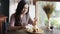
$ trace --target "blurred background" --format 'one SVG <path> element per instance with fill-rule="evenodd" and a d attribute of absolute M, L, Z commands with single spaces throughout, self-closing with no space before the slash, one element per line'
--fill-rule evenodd
<path fill-rule="evenodd" d="M 46 11 L 44 11 L 42 6 L 46 4 L 47 3 L 54 3 L 55 9 L 52 13 L 50 17 L 50 23 L 51 21 L 50 25 L 51 23 L 54 27 L 55 28 L 60 29 L 60 2 L 55 2 L 43 1 L 39 1 L 38 0 L 37 5 L 38 10 L 36 10 L 40 13 L 38 15 L 39 19 L 39 23 L 37 24 L 41 24 L 37 26 L 45 26 L 46 25 L 48 21 L 47 16 L 45 12 Z"/>
<path fill-rule="evenodd" d="M 7 22 L 9 22 L 9 0 L 0 0 L 0 15 L 2 15 L 2 14 L 8 17 Z"/>

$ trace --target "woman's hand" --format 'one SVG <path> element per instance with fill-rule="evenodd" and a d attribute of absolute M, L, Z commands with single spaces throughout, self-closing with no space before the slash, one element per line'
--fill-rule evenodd
<path fill-rule="evenodd" d="M 33 22 L 33 26 L 35 26 L 37 21 L 37 18 L 35 17 Z"/>

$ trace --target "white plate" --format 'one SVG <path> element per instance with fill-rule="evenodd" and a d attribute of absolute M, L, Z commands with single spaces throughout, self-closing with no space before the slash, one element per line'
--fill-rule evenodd
<path fill-rule="evenodd" d="M 29 33 L 39 34 L 44 32 L 45 31 L 41 29 L 40 28 L 38 32 L 31 32 L 27 30 L 25 31 Z"/>

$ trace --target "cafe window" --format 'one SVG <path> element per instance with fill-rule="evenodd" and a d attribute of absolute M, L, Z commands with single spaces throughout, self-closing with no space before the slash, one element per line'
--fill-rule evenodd
<path fill-rule="evenodd" d="M 49 3 L 52 4 L 54 4 L 54 8 L 55 7 L 52 13 L 51 12 L 50 21 L 51 23 L 49 24 L 54 26 L 54 27 L 59 29 L 60 27 L 60 2 L 55 2 L 49 1 L 51 2 L 47 1 L 38 1 L 36 2 L 37 6 L 36 4 L 37 8 L 36 7 L 37 10 L 39 19 L 38 26 L 40 27 L 41 25 L 41 27 L 46 25 L 48 23 L 46 23 L 48 20 L 48 18 L 45 12 L 44 11 L 43 6 Z"/>

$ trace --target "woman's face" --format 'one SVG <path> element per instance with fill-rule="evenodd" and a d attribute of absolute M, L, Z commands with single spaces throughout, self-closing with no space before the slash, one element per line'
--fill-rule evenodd
<path fill-rule="evenodd" d="M 24 9 L 23 7 L 22 13 L 25 14 L 28 12 L 28 4 L 25 4 Z"/>

